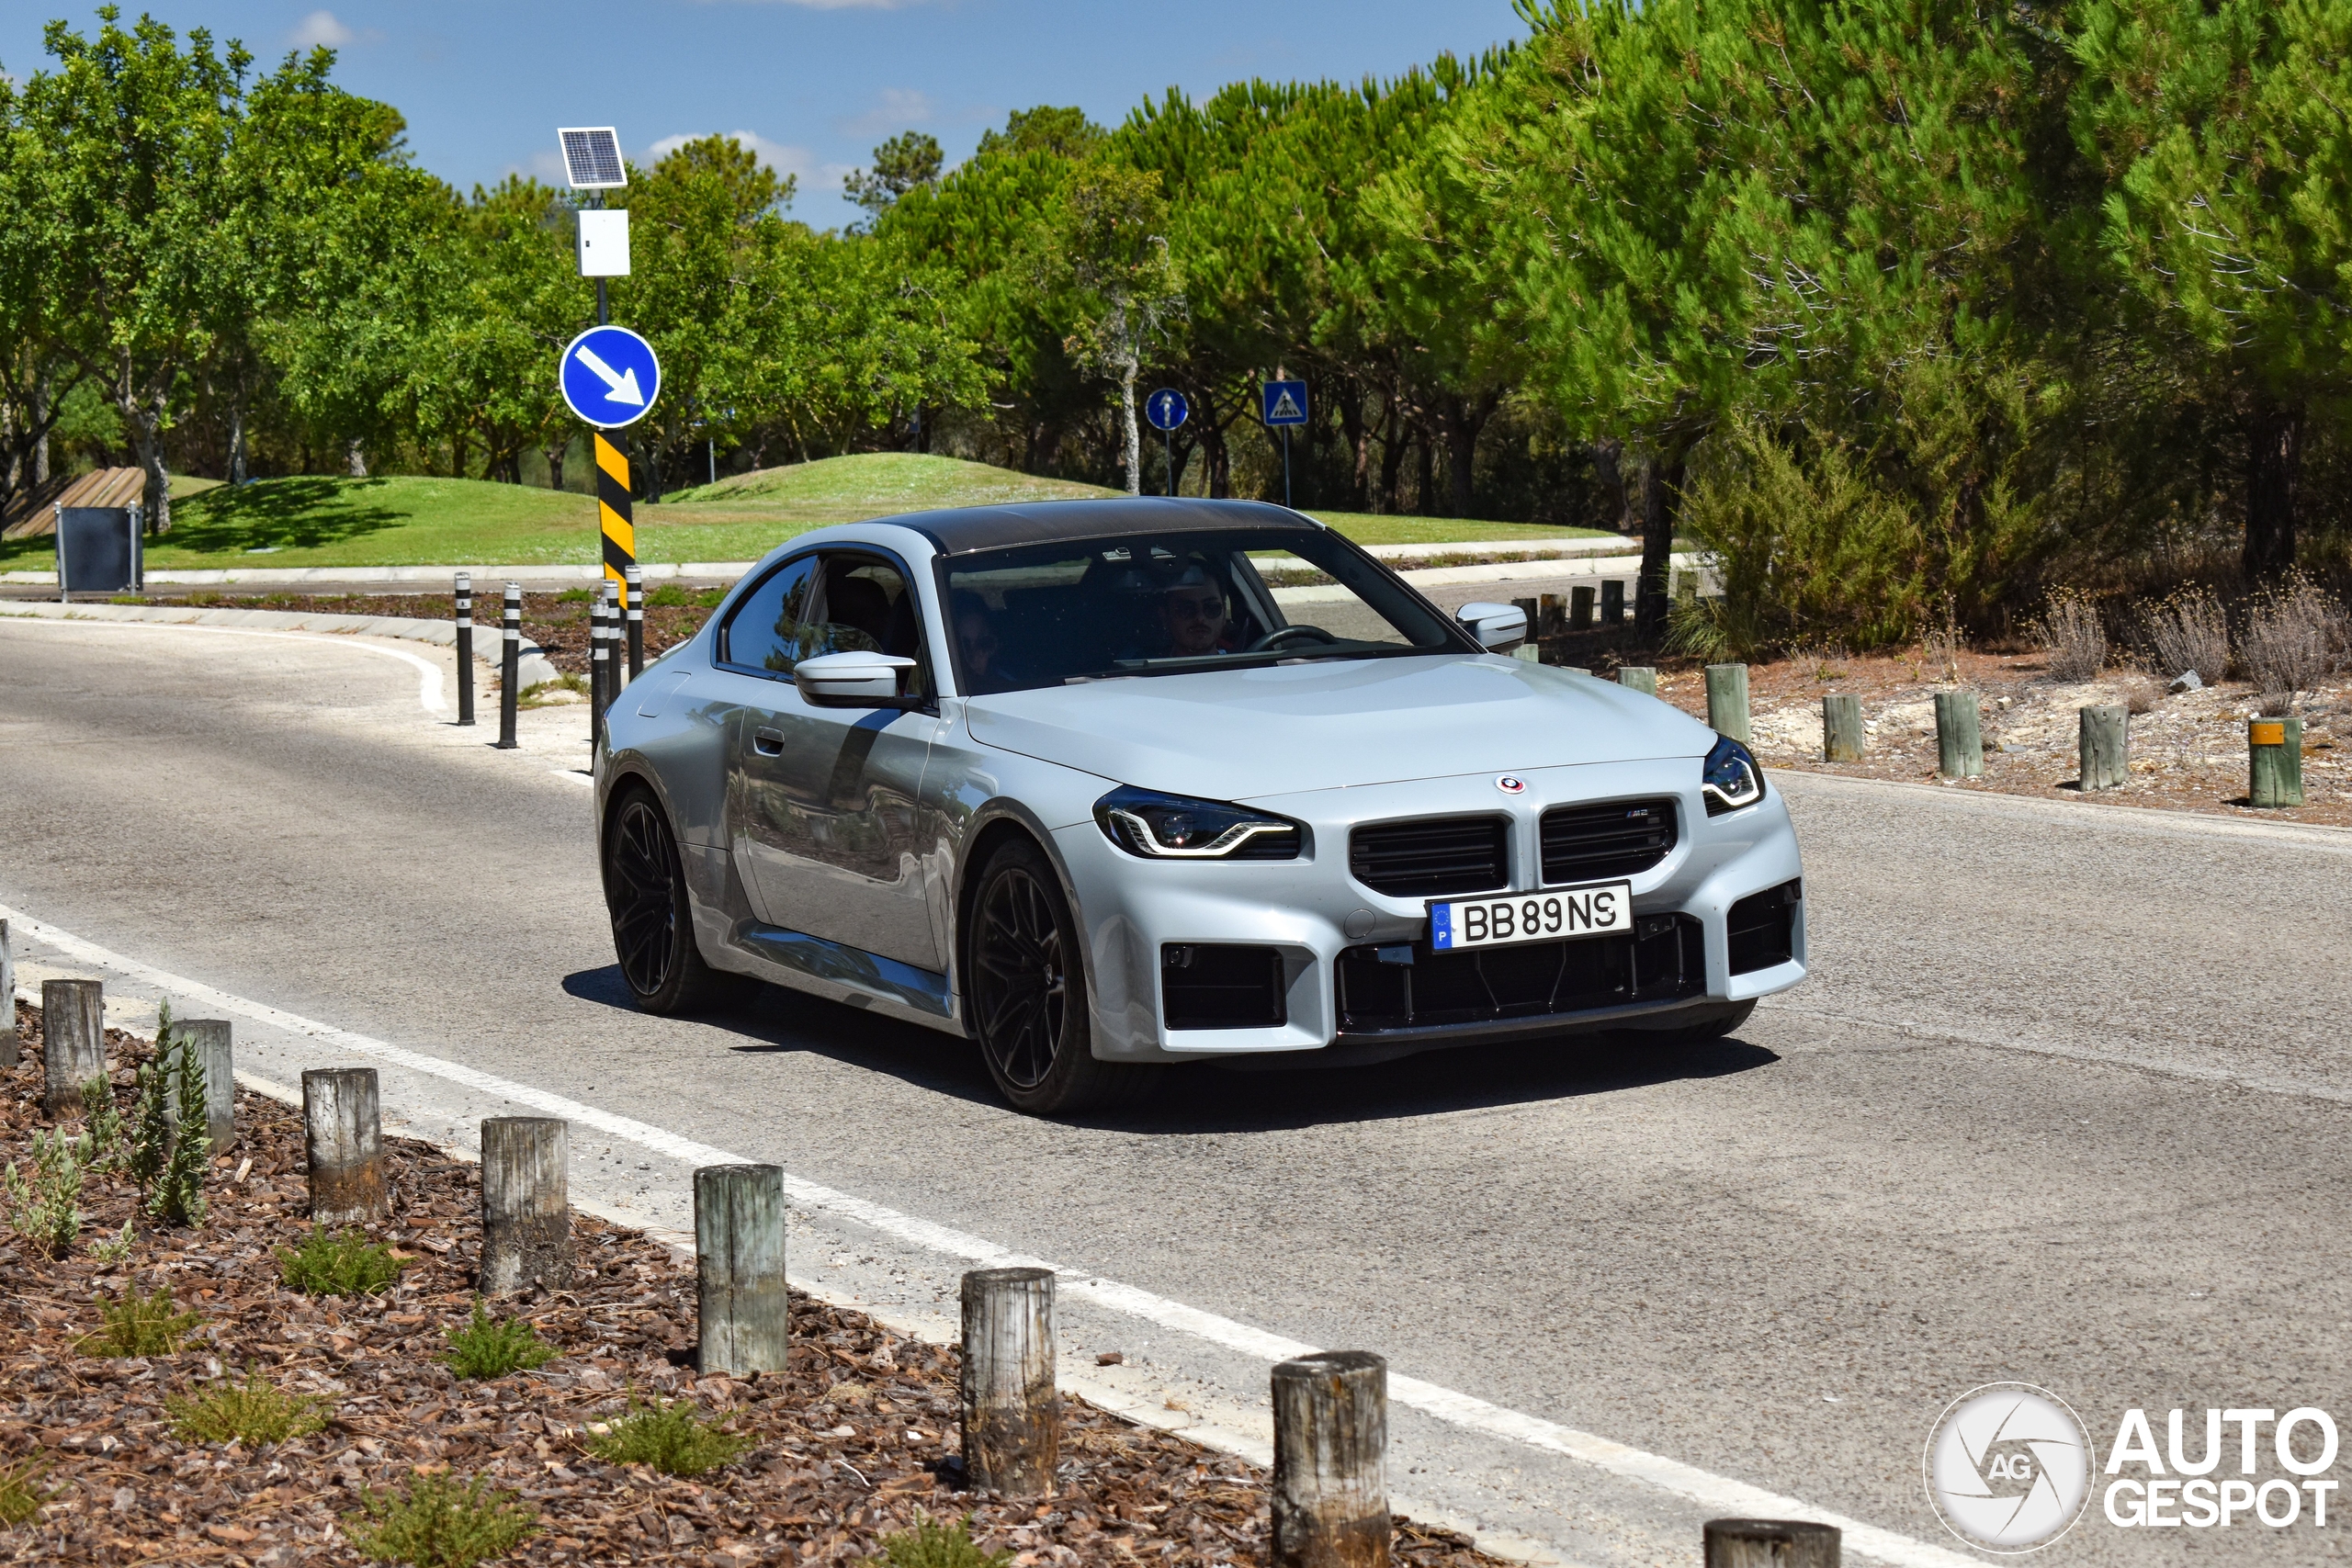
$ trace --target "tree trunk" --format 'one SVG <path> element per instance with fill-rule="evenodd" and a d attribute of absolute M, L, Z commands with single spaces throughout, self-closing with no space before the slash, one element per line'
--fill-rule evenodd
<path fill-rule="evenodd" d="M 32 462 L 32 480 L 35 487 L 45 486 L 49 481 L 51 470 L 50 428 L 52 423 L 50 400 L 52 383 L 50 372 L 45 367 L 34 380 L 30 410 L 36 436 Z"/>
<path fill-rule="evenodd" d="M 1120 378 L 1122 433 L 1124 440 L 1124 462 L 1127 491 L 1130 495 L 1139 495 L 1141 480 L 1141 449 L 1136 389 L 1139 367 L 1136 358 L 1130 355 L 1122 362 Z"/>
<path fill-rule="evenodd" d="M 143 497 L 148 530 L 160 536 L 169 530 L 169 473 L 162 456 L 160 439 L 161 412 L 150 418 L 134 403 L 124 411 L 138 465 L 146 476 Z"/>
<path fill-rule="evenodd" d="M 1644 515 L 1643 547 L 1635 611 L 1636 635 L 1654 644 L 1666 634 L 1672 542 L 1684 474 L 1684 464 L 1679 458 L 1667 464 L 1645 457 L 1641 464 Z"/>
<path fill-rule="evenodd" d="M 560 492 L 564 487 L 564 469 L 571 434 L 567 432 L 559 439 L 542 449 L 549 470 L 549 489 Z"/>
<path fill-rule="evenodd" d="M 1623 445 L 1613 437 L 1605 437 L 1591 444 L 1589 450 L 1596 476 L 1601 487 L 1604 511 L 1608 527 L 1622 533 L 1631 532 L 1630 498 L 1622 466 Z"/>
<path fill-rule="evenodd" d="M 232 400 L 230 411 L 230 445 L 228 467 L 228 481 L 232 486 L 242 485 L 247 479 L 246 452 L 246 424 L 244 399 L 242 395 Z"/>
<path fill-rule="evenodd" d="M 1380 486 L 1374 509 L 1384 514 L 1395 514 L 1399 509 L 1399 484 L 1404 461 L 1410 445 L 1405 434 L 1395 399 L 1390 398 L 1384 412 Z"/>
<path fill-rule="evenodd" d="M 363 445 L 360 439 L 354 437 L 347 441 L 345 446 L 346 473 L 349 478 L 364 479 L 369 476 Z"/>
<path fill-rule="evenodd" d="M 1337 400 L 1343 434 L 1350 451 L 1350 506 L 1356 511 L 1365 510 L 1367 503 L 1366 490 L 1370 450 L 1370 432 L 1364 414 L 1365 393 L 1351 381 L 1345 382 Z"/>
<path fill-rule="evenodd" d="M 2243 570 L 2251 581 L 2275 577 L 2292 568 L 2296 555 L 2296 509 L 2304 412 L 2301 406 L 2279 403 L 2258 392 L 2249 420 L 2248 484 Z"/>
<path fill-rule="evenodd" d="M 1417 483 L 1416 512 L 1424 516 L 1436 515 L 1435 449 L 1430 433 L 1424 428 L 1416 428 Z"/>

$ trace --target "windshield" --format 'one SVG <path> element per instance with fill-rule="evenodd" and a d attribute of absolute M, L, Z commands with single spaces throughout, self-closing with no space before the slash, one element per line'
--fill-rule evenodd
<path fill-rule="evenodd" d="M 959 684 L 969 695 L 1024 690 L 1083 681 L 1312 660 L 1359 659 L 1442 651 L 1461 647 L 1450 624 L 1343 539 L 1320 532 L 1247 528 L 1064 542 L 950 558 L 944 563 Z"/>

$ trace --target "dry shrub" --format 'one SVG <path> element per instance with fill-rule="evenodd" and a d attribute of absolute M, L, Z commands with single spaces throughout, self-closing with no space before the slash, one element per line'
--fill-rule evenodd
<path fill-rule="evenodd" d="M 2124 700 L 2129 715 L 2141 716 L 2154 712 L 2160 704 L 2165 694 L 2165 689 L 2157 681 L 2143 673 L 2134 673 L 2125 679 L 2122 684 Z"/>
<path fill-rule="evenodd" d="M 2063 592 L 2051 596 L 2041 615 L 2034 623 L 2034 633 L 2046 656 L 2051 676 L 2057 681 L 2073 684 L 2096 679 L 2107 662 L 2107 638 L 2098 610 L 2081 593 Z"/>
<path fill-rule="evenodd" d="M 2286 713 L 2295 693 L 2312 690 L 2322 678 L 2342 667 L 2352 649 L 2352 626 L 2343 607 L 2308 579 L 2297 574 L 2253 603 L 2239 649 L 2242 663 L 2264 697 L 2264 713 Z"/>
<path fill-rule="evenodd" d="M 2209 589 L 2192 586 L 2177 592 L 2142 612 L 2141 636 L 2159 674 L 2170 679 L 2193 670 L 2207 685 L 2220 682 L 2227 673 L 2230 653 L 2226 614 L 2219 598 Z"/>

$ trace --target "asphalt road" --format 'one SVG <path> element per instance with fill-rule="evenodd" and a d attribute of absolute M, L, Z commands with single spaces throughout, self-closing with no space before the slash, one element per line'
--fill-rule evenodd
<path fill-rule="evenodd" d="M 2195 1449 L 2204 1406 L 2352 1407 L 2352 1300 L 2346 1234 L 2352 836 L 1783 775 L 1805 847 L 1815 978 L 1764 1009 L 1736 1040 L 1679 1053 L 1602 1043 L 1443 1055 L 1355 1073 L 1187 1071 L 1147 1113 L 1072 1126 L 1026 1121 L 999 1107 L 967 1046 L 775 991 L 726 1023 L 650 1021 L 626 1010 L 595 893 L 579 708 L 531 715 L 531 747 L 500 754 L 420 707 L 417 668 L 345 642 L 0 619 L 0 904 L 171 974 L 785 1166 L 823 1187 L 1307 1343 L 1380 1349 L 1396 1371 L 1952 1549 L 1921 1493 L 1920 1447 L 1941 1407 L 1974 1384 L 2012 1378 L 2050 1387 L 2080 1411 L 2102 1456 L 2126 1407 L 2189 1409 Z M 1591 1563 L 1694 1562 L 1702 1505 L 1598 1467 L 1405 1411 L 1396 1422 L 1391 1486 L 1401 1498 Z M 1118 1391 L 1169 1416 L 1262 1431 L 1263 1362 L 1179 1330 L 1079 1301 L 1068 1314 L 1065 1363 L 1125 1350 Z M 814 1202 L 796 1215 L 796 1275 L 919 1318 L 950 1300 L 956 1261 Z M 2338 1528 L 2123 1530 L 2093 1506 L 2046 1563 L 2344 1561 Z M 575 1192 L 659 1224 L 683 1224 L 684 1166 L 617 1139 L 576 1144 Z M 455 1140 L 496 1099 L 393 1070 L 385 1095 L 412 1128 Z M 298 1031 L 239 1028 L 240 1063 L 278 1078 L 343 1056 Z M 20 941 L 26 976 L 107 966 Z"/>

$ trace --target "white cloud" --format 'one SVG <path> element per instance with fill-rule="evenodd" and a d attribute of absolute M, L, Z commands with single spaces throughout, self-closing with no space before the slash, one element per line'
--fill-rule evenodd
<path fill-rule="evenodd" d="M 802 196 L 838 190 L 851 165 L 820 163 L 808 148 L 777 142 L 746 129 L 725 133 L 776 173 L 796 177 Z M 637 162 L 647 167 L 675 149 L 712 133 L 696 132 L 668 135 L 650 144 Z"/>
<path fill-rule="evenodd" d="M 864 114 L 838 122 L 843 133 L 860 137 L 893 134 L 934 119 L 938 109 L 928 95 L 915 89 L 886 88 L 878 94 L 876 106 Z"/>
<path fill-rule="evenodd" d="M 920 3 L 920 0 L 749 0 L 756 4 L 787 4 L 806 8 L 824 10 L 858 8 L 874 9 L 897 9 L 910 4 Z"/>
<path fill-rule="evenodd" d="M 294 48 L 304 49 L 318 47 L 341 48 L 352 42 L 356 34 L 329 10 L 318 10 L 305 17 L 291 32 L 288 40 Z"/>

